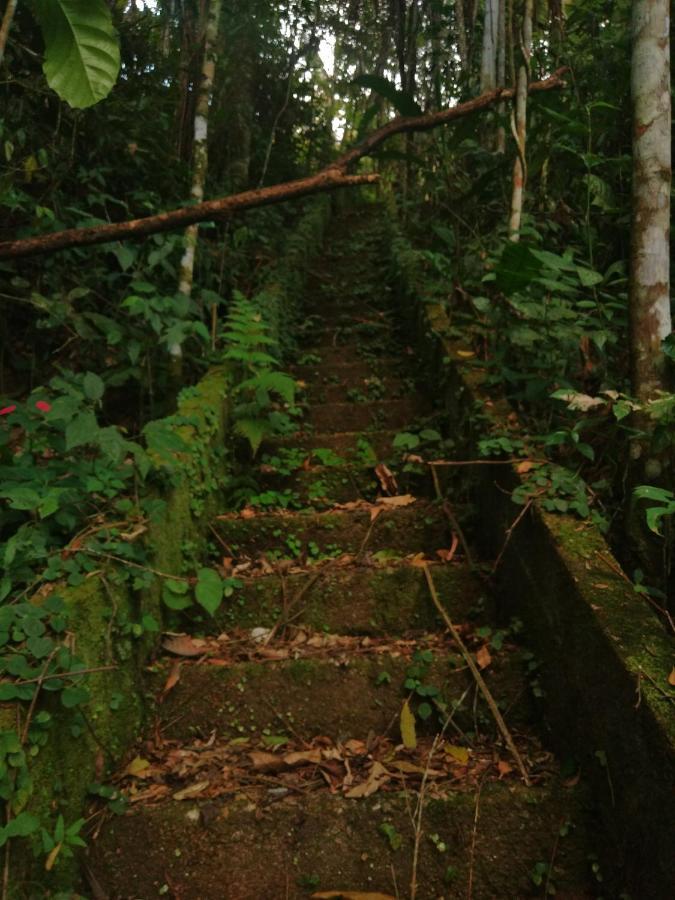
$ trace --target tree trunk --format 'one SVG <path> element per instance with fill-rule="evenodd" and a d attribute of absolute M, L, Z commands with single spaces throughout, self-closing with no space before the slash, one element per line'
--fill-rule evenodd
<path fill-rule="evenodd" d="M 456 32 L 457 50 L 459 61 L 460 74 L 468 71 L 469 65 L 469 51 L 467 38 L 464 3 L 464 0 L 456 0 L 455 7 Z"/>
<path fill-rule="evenodd" d="M 16 10 L 18 4 L 18 0 L 7 0 L 7 4 L 0 27 L 0 65 L 3 60 L 8 37 L 11 26 Z"/>
<path fill-rule="evenodd" d="M 497 87 L 504 87 L 506 82 L 506 10 L 507 0 L 500 0 L 499 7 L 498 30 L 497 71 Z M 498 114 L 500 121 L 497 131 L 497 144 L 496 148 L 498 153 L 505 153 L 506 149 L 506 132 L 502 123 L 505 113 L 505 103 L 500 103 L 498 107 Z"/>
<path fill-rule="evenodd" d="M 204 190 L 208 169 L 208 128 L 209 108 L 213 87 L 217 54 L 217 42 L 222 0 L 211 0 L 208 11 L 208 19 L 205 33 L 202 75 L 197 98 L 194 124 L 192 198 L 198 205 L 204 201 Z M 198 236 L 198 223 L 188 225 L 185 234 L 185 247 L 180 267 L 178 291 L 189 298 L 192 292 L 195 260 Z M 169 348 L 173 380 L 180 381 L 182 370 L 182 348 L 180 343 L 172 343 Z"/>
<path fill-rule="evenodd" d="M 484 23 L 480 78 L 480 92 L 484 93 L 495 89 L 497 85 L 497 56 L 499 21 L 499 12 L 500 0 L 485 0 L 484 15 Z"/>
<path fill-rule="evenodd" d="M 532 34 L 533 0 L 525 0 L 520 48 L 521 60 L 517 74 L 515 105 L 515 137 L 517 149 L 517 155 L 514 163 L 511 208 L 509 222 L 509 236 L 511 241 L 518 242 L 522 216 L 523 198 L 527 175 L 526 160 L 527 116 L 527 104 Z"/>
<path fill-rule="evenodd" d="M 658 390 L 666 388 L 665 359 L 661 345 L 662 340 L 671 333 L 669 257 L 670 196 L 671 182 L 671 124 L 669 14 L 670 3 L 666 0 L 634 0 L 632 28 L 633 44 L 632 72 L 633 118 L 633 204 L 630 313 L 633 392 L 641 402 L 653 398 Z"/>

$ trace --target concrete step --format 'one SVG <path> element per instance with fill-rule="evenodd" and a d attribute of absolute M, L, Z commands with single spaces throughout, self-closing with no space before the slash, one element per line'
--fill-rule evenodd
<path fill-rule="evenodd" d="M 370 635 L 385 634 L 398 635 L 428 631 L 443 625 L 431 600 L 424 572 L 406 560 L 384 560 L 378 562 L 368 555 L 362 563 L 346 566 L 331 563 L 297 574 L 271 575 L 243 578 L 243 589 L 223 605 L 216 618 L 216 628 L 228 631 L 235 627 L 272 627 L 292 614 L 295 624 L 336 633 Z M 465 562 L 457 560 L 447 564 L 431 563 L 430 567 L 439 596 L 453 621 L 464 622 L 490 609 L 483 583 L 471 573 Z"/>
<path fill-rule="evenodd" d="M 416 842 L 410 811 L 410 797 L 380 791 L 367 799 L 353 800 L 321 789 L 277 795 L 271 778 L 265 801 L 251 802 L 251 790 L 244 787 L 236 798 L 210 801 L 167 801 L 157 805 L 131 809 L 128 815 L 113 817 L 91 849 L 91 871 L 105 896 L 128 900 L 147 900 L 164 895 L 182 900 L 305 900 L 315 891 L 355 891 L 408 897 Z M 417 900 L 512 900 L 540 896 L 531 879 L 544 867 L 546 882 L 560 900 L 588 900 L 598 895 L 590 881 L 586 839 L 593 826 L 587 813 L 585 785 L 565 789 L 554 775 L 543 785 L 530 788 L 517 784 L 486 780 L 479 792 L 469 785 L 427 802 L 424 811 L 417 869 Z M 561 826 L 571 821 L 574 825 L 560 838 Z"/>
<path fill-rule="evenodd" d="M 349 402 L 337 402 L 312 405 L 304 421 L 320 432 L 331 433 L 347 430 L 401 429 L 421 415 L 431 413 L 431 404 L 428 398 L 421 394 L 411 394 L 401 399 L 381 400 L 357 403 Z"/>
<path fill-rule="evenodd" d="M 164 739 L 186 742 L 193 738 L 207 739 L 214 731 L 219 742 L 245 737 L 261 742 L 266 734 L 284 734 L 309 743 L 318 736 L 328 736 L 334 743 L 365 738 L 369 733 L 390 738 L 395 743 L 400 743 L 400 713 L 405 699 L 412 693 L 405 686 L 414 670 L 413 651 L 425 647 L 423 640 L 407 642 L 405 651 L 377 652 L 373 647 L 325 656 L 311 656 L 281 660 L 274 659 L 222 665 L 216 656 L 213 663 L 183 661 L 179 680 L 157 709 L 157 729 Z M 424 690 L 437 690 L 435 696 L 453 712 L 452 737 L 457 738 L 457 729 L 491 739 L 498 739 L 497 728 L 482 696 L 475 696 L 473 677 L 449 640 L 442 646 L 433 643 L 433 660 L 424 672 Z M 502 650 L 482 673 L 494 698 L 507 713 L 511 728 L 524 728 L 531 716 L 530 701 L 524 688 L 523 669 L 519 654 Z M 160 695 L 167 681 L 174 660 L 166 659 L 155 667 L 151 683 Z M 418 718 L 417 731 L 433 735 L 441 722 L 435 714 L 425 722 Z M 429 698 L 412 695 L 410 705 L 414 711 Z"/>
<path fill-rule="evenodd" d="M 352 431 L 337 433 L 306 433 L 300 432 L 288 437 L 266 441 L 263 445 L 263 453 L 274 454 L 280 449 L 293 447 L 303 451 L 310 451 L 314 449 L 329 449 L 350 462 L 355 462 L 368 466 L 374 466 L 377 462 L 390 458 L 394 452 L 393 441 L 399 431 L 387 430 L 379 430 L 370 432 Z"/>
<path fill-rule="evenodd" d="M 253 517 L 245 517 L 237 513 L 229 513 L 218 517 L 212 524 L 236 558 L 253 557 L 264 554 L 269 558 L 289 558 L 301 560 L 343 554 L 356 554 L 363 549 L 372 552 L 388 550 L 409 554 L 425 551 L 432 556 L 437 549 L 449 547 L 449 529 L 444 513 L 437 505 L 425 500 L 418 500 L 403 507 L 384 506 L 373 523 L 369 507 L 344 510 L 262 512 Z"/>

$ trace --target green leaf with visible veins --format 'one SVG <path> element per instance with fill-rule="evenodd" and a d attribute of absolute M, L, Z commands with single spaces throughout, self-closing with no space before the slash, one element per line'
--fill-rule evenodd
<path fill-rule="evenodd" d="M 116 31 L 113 25 L 110 11 L 104 0 L 35 0 L 35 12 L 43 34 L 45 45 L 44 73 L 51 88 L 73 108 L 85 108 L 93 105 L 107 96 L 117 79 L 120 66 L 120 55 Z"/>

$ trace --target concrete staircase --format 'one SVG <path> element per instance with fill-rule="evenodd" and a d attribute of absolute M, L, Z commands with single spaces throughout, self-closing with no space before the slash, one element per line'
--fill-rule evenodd
<path fill-rule="evenodd" d="M 259 900 L 350 895 L 431 898 L 596 897 L 587 850 L 590 813 L 582 783 L 574 773 L 565 776 L 539 739 L 530 694 L 533 663 L 498 617 L 484 580 L 454 546 L 448 521 L 425 480 L 390 466 L 399 482 L 385 493 L 373 463 L 391 459 L 394 436 L 434 410 L 428 391 L 416 383 L 416 361 L 396 327 L 378 219 L 360 213 L 341 217 L 307 298 L 307 319 L 294 376 L 304 383 L 308 409 L 303 432 L 265 447 L 257 475 L 261 490 L 292 497 L 291 509 L 224 514 L 214 522 L 213 556 L 244 584 L 220 614 L 216 628 L 168 638 L 148 685 L 156 700 L 156 720 L 117 781 L 129 800 L 127 813 L 107 820 L 91 851 L 89 877 L 100 896 L 146 900 L 163 896 L 183 900 Z M 460 631 L 506 721 L 528 772 L 526 785 L 463 658 L 431 600 L 425 564 L 448 613 Z"/>

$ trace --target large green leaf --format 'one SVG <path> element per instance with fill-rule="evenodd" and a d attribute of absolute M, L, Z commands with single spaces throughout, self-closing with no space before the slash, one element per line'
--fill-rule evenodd
<path fill-rule="evenodd" d="M 417 116 L 422 114 L 422 110 L 412 95 L 407 92 L 397 89 L 393 83 L 384 77 L 370 74 L 364 74 L 354 79 L 354 84 L 373 90 L 388 100 L 402 116 Z"/>
<path fill-rule="evenodd" d="M 112 23 L 111 14 L 104 0 L 35 0 L 35 11 L 42 30 L 45 44 L 44 72 L 50 87 L 73 108 L 86 108 L 106 97 L 116 82 L 120 66 L 120 55 L 116 31 Z"/>

